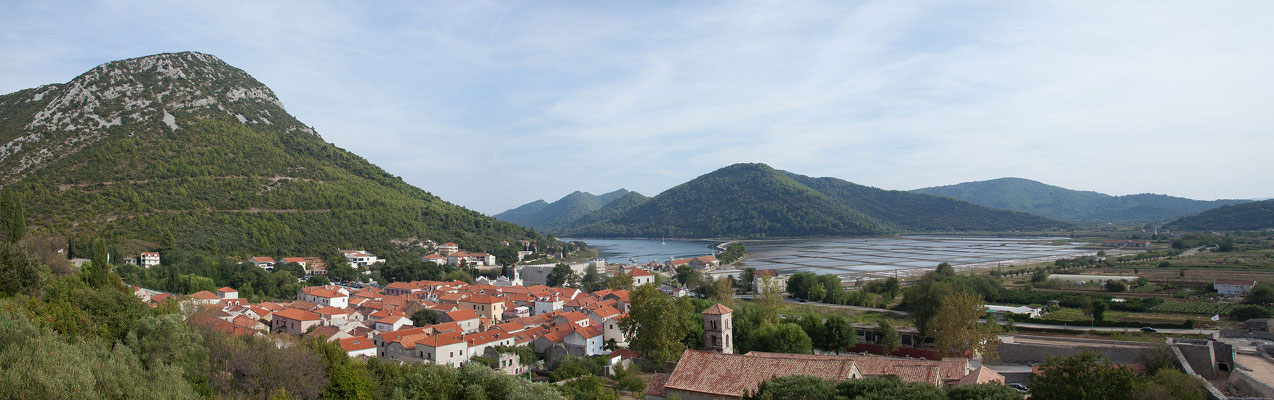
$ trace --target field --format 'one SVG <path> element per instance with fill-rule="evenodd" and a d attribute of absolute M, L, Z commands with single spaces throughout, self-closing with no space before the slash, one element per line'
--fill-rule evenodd
<path fill-rule="evenodd" d="M 1224 314 L 1233 306 L 1232 304 L 1206 301 L 1167 301 L 1150 309 L 1154 312 L 1173 313 L 1211 315 L 1220 314 Z"/>

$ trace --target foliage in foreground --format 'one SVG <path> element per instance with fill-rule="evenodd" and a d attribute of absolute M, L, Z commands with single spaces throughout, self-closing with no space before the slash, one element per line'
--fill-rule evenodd
<path fill-rule="evenodd" d="M 865 400 L 905 399 L 914 400 L 964 400 L 968 399 L 991 400 L 1020 400 L 1024 397 L 1012 389 L 1000 384 L 988 384 L 957 386 L 946 389 L 935 385 L 913 382 L 905 382 L 894 377 L 853 379 L 840 382 L 829 381 L 809 376 L 796 375 L 776 378 L 762 383 L 755 392 L 746 394 L 744 400 L 784 400 L 789 399 L 812 400 L 840 400 L 844 399 Z"/>

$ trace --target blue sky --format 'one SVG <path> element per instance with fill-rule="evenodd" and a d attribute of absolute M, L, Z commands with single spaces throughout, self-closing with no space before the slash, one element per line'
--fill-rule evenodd
<path fill-rule="evenodd" d="M 1024 177 L 1071 188 L 1118 194 L 1154 192 L 1204 199 L 1274 197 L 1274 39 L 1274 2 L 1079 2 L 744 2 L 260 2 L 17 2 L 5 2 L 0 42 L 0 93 L 69 79 L 103 62 L 163 52 L 193 50 L 214 54 L 271 86 L 292 114 L 315 127 L 324 138 L 449 201 L 491 214 L 537 199 L 553 200 L 578 189 L 600 194 L 621 187 L 652 195 L 696 176 L 736 162 L 762 162 L 801 174 L 834 177 L 888 189 L 907 189 L 1008 176 Z"/>

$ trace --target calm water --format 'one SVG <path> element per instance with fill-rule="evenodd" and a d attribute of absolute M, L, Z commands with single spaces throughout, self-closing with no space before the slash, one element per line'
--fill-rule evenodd
<path fill-rule="evenodd" d="M 914 235 L 889 238 L 836 238 L 745 241 L 750 256 L 736 266 L 740 268 L 774 269 L 786 273 L 808 271 L 820 274 L 850 274 L 879 273 L 916 268 L 931 268 L 944 261 L 954 265 L 963 265 L 1051 257 L 1071 257 L 1089 253 L 1071 246 L 1050 244 L 1055 238 L 1000 238 Z M 694 240 L 601 239 L 579 239 L 599 250 L 600 256 L 611 262 L 626 262 L 633 258 L 638 262 L 658 261 L 712 254 L 711 247 L 718 242 Z"/>
<path fill-rule="evenodd" d="M 644 263 L 652 261 L 663 262 L 672 259 L 687 258 L 715 254 L 713 247 L 720 242 L 696 240 L 663 240 L 641 239 L 561 239 L 566 241 L 577 240 L 584 241 L 590 247 L 599 250 L 599 257 L 613 263 L 622 263 L 631 262 Z"/>

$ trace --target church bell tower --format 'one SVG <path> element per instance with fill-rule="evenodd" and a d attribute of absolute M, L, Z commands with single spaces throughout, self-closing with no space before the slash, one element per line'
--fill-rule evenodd
<path fill-rule="evenodd" d="M 705 350 L 713 351 L 728 354 L 733 354 L 732 333 L 732 310 L 720 304 L 715 304 L 703 312 L 704 318 L 705 342 Z"/>

